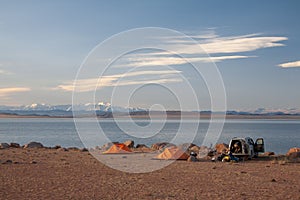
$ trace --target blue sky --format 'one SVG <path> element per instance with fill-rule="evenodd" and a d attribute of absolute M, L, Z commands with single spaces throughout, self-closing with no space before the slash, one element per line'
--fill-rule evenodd
<path fill-rule="evenodd" d="M 300 3 L 296 1 L 185 1 L 36 1 L 0 1 L 0 105 L 15 105 L 36 103 L 61 104 L 69 104 L 72 100 L 72 88 L 68 87 L 75 77 L 79 66 L 90 51 L 101 42 L 115 34 L 134 28 L 149 27 L 159 27 L 177 30 L 195 38 L 210 55 L 216 59 L 216 63 L 224 81 L 226 92 L 228 109 L 243 110 L 251 110 L 262 107 L 270 109 L 288 109 L 293 108 L 300 109 L 300 61 L 299 49 L 300 45 L 300 27 L 298 22 Z M 169 109 L 177 109 L 178 105 L 172 95 L 163 96 L 164 90 L 148 87 L 141 93 L 144 98 L 139 97 L 131 106 L 149 106 L 156 103 L 164 104 Z M 99 88 L 96 93 L 100 101 L 111 101 L 110 92 L 113 86 Z M 184 62 L 180 64 L 175 60 L 168 64 L 188 77 L 191 72 Z M 203 91 L 197 93 L 203 109 L 209 109 L 210 104 L 207 92 L 203 84 Z M 190 54 L 194 53 L 188 48 L 182 48 L 179 43 L 177 50 L 181 53 Z M 146 74 L 161 80 L 163 73 L 158 76 L 149 67 Z M 83 104 L 92 100 L 85 98 L 87 90 L 78 95 Z M 166 71 L 163 59 L 154 70 Z M 168 84 L 179 88 L 184 86 L 179 83 L 169 81 Z M 170 74 L 166 72 L 164 78 L 170 80 L 175 80 Z M 132 74 L 127 79 L 136 80 L 142 79 Z M 147 61 L 157 61 L 158 57 L 151 56 Z M 159 95 L 159 100 L 153 97 Z"/>

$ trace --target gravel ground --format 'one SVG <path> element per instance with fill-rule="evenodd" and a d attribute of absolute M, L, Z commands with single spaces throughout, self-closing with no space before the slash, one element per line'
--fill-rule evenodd
<path fill-rule="evenodd" d="M 9 149 L 0 150 L 0 199 L 16 199 L 20 198 L 25 199 L 300 199 L 300 163 L 291 163 L 284 161 L 278 161 L 267 159 L 259 159 L 237 163 L 228 163 L 204 161 L 196 162 L 176 161 L 168 166 L 156 171 L 148 173 L 128 173 L 115 170 L 108 167 L 101 163 L 87 152 L 82 152 L 74 150 L 66 151 L 51 149 L 31 149 L 11 148 Z"/>

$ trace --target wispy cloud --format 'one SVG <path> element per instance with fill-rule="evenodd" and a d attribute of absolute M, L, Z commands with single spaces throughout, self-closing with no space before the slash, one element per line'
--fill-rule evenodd
<path fill-rule="evenodd" d="M 8 71 L 0 69 L 0 76 L 1 74 L 4 75 L 11 75 L 12 73 Z M 0 66 L 1 66 L 1 65 L 0 64 Z"/>
<path fill-rule="evenodd" d="M 265 48 L 284 46 L 284 44 L 280 43 L 278 43 L 289 39 L 286 37 L 276 37 L 268 36 L 248 35 L 244 35 L 246 36 L 229 37 L 221 38 L 223 37 L 213 39 L 208 42 L 201 45 L 204 50 L 209 53 L 211 54 L 218 53 L 236 53 L 247 52 Z"/>
<path fill-rule="evenodd" d="M 288 39 L 287 37 L 267 36 L 263 36 L 257 33 L 256 34 L 252 34 L 236 36 L 228 37 L 220 37 L 216 35 L 216 37 L 212 37 L 207 39 L 203 39 L 202 35 L 197 36 L 197 35 L 192 36 L 192 38 L 199 42 L 201 47 L 209 54 L 224 53 L 228 54 L 229 53 L 235 53 L 248 52 L 260 49 L 274 47 L 285 46 L 281 43 L 279 43 Z M 188 41 L 184 38 L 170 38 L 168 42 L 172 48 L 173 45 L 174 51 L 180 54 L 194 54 L 199 52 L 199 44 L 192 43 L 191 41 Z"/>
<path fill-rule="evenodd" d="M 85 92 L 106 87 L 123 86 L 154 83 L 160 84 L 163 83 L 169 83 L 180 82 L 183 80 L 176 74 L 181 73 L 181 71 L 171 70 L 162 71 L 152 70 L 158 66 L 166 66 L 183 65 L 189 63 L 202 62 L 200 63 L 219 62 L 227 60 L 240 59 L 245 59 L 255 57 L 255 55 L 240 55 L 241 53 L 252 52 L 259 49 L 274 47 L 285 46 L 281 42 L 289 39 L 285 37 L 268 36 L 264 36 L 258 33 L 245 35 L 226 37 L 222 37 L 210 30 L 206 33 L 196 34 L 192 34 L 192 38 L 196 40 L 197 42 L 181 37 L 167 37 L 157 38 L 162 44 L 167 45 L 169 51 L 154 51 L 145 53 L 137 52 L 125 56 L 112 66 L 112 68 L 125 68 L 139 69 L 140 71 L 129 72 L 124 74 L 120 73 L 110 75 L 106 75 L 101 77 L 81 79 L 76 81 L 76 87 L 74 86 L 73 81 L 68 81 L 58 85 L 55 89 L 67 91 L 72 91 L 75 89 L 79 92 Z M 145 67 L 152 69 L 147 71 L 142 71 L 140 67 Z M 201 48 L 201 46 L 204 51 L 201 52 Z M 209 57 L 206 52 L 210 55 Z"/>
<path fill-rule="evenodd" d="M 168 57 L 168 55 L 162 56 L 156 53 L 151 54 L 151 53 L 147 54 L 136 54 L 136 55 L 129 58 L 128 59 L 126 64 L 124 64 L 113 66 L 116 67 L 125 67 L 123 66 L 130 67 L 142 67 L 147 66 L 145 67 L 158 66 L 181 65 L 190 63 L 201 62 L 205 63 L 208 62 L 220 62 L 225 60 L 238 59 L 243 59 L 251 57 L 255 57 L 253 56 L 233 55 L 221 56 L 201 57 L 193 57 L 187 58 L 173 57 L 170 53 Z"/>
<path fill-rule="evenodd" d="M 182 71 L 172 70 L 161 70 L 157 71 L 137 71 L 125 73 L 121 74 L 107 75 L 97 78 L 82 79 L 76 80 L 76 86 L 73 81 L 68 81 L 58 86 L 53 89 L 57 89 L 67 91 L 72 91 L 76 89 L 77 92 L 82 92 L 95 91 L 93 90 L 106 87 L 123 86 L 135 85 L 140 84 L 140 85 L 145 84 L 159 84 L 168 83 L 181 82 L 182 80 L 178 75 Z M 136 77 L 133 79 L 127 79 L 132 77 Z M 137 77 L 140 76 L 140 79 Z"/>
<path fill-rule="evenodd" d="M 289 68 L 296 67 L 300 67 L 300 61 L 293 61 L 295 62 L 290 62 L 284 63 L 277 65 L 283 68 Z"/>
<path fill-rule="evenodd" d="M 0 88 L 0 97 L 4 97 L 9 96 L 16 93 L 23 92 L 27 92 L 31 90 L 30 88 L 24 87 L 11 87 L 9 88 Z"/>
<path fill-rule="evenodd" d="M 191 35 L 190 37 L 197 41 L 197 43 L 184 37 L 176 36 L 178 37 L 166 37 L 158 38 L 163 43 L 165 43 L 170 51 L 165 51 L 145 53 L 137 53 L 127 57 L 124 62 L 114 66 L 115 67 L 131 67 L 154 66 L 177 65 L 182 65 L 187 63 L 200 62 L 206 63 L 207 62 L 219 62 L 227 60 L 252 58 L 257 56 L 253 55 L 238 55 L 241 53 L 252 52 L 260 49 L 267 48 L 285 46 L 280 42 L 287 40 L 287 37 L 263 36 L 259 33 L 227 37 L 221 37 L 213 31 L 211 31 L 205 34 Z M 184 55 L 184 59 L 174 55 L 176 54 L 180 56 Z M 207 52 L 210 56 L 206 55 Z"/>

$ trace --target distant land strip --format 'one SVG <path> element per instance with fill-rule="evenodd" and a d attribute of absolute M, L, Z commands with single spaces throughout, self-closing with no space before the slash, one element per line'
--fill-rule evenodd
<path fill-rule="evenodd" d="M 129 114 L 127 113 L 110 113 L 110 112 L 99 115 L 97 114 L 97 118 L 122 118 L 127 119 L 125 118 L 142 119 L 161 119 L 165 118 L 170 119 L 211 119 L 213 115 L 213 117 L 217 119 L 223 117 L 223 115 L 219 113 L 203 112 L 192 112 L 170 111 L 163 112 L 155 111 L 150 113 L 146 112 L 133 112 Z M 236 114 L 226 113 L 226 119 L 289 119 L 300 120 L 300 114 Z M 30 114 L 22 113 L 24 114 L 10 113 L 0 113 L 0 118 L 73 118 L 73 116 L 71 115 L 58 116 L 48 115 L 43 114 L 43 115 L 28 113 Z M 86 114 L 82 115 L 75 116 L 81 118 L 91 118 L 96 117 L 96 114 Z"/>

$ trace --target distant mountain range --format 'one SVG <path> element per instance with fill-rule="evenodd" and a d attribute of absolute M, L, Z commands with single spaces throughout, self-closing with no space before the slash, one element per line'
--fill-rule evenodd
<path fill-rule="evenodd" d="M 128 108 L 117 106 L 112 106 L 110 103 L 100 102 L 95 104 L 91 103 L 82 104 L 74 105 L 73 108 L 71 104 L 65 105 L 57 105 L 41 104 L 35 103 L 30 105 L 14 106 L 0 106 L 0 114 L 9 114 L 25 116 L 28 115 L 40 116 L 61 117 L 73 117 L 73 110 L 78 114 L 83 116 L 87 116 L 95 113 L 99 116 L 107 117 L 111 117 L 113 113 L 118 113 L 119 115 L 126 114 L 135 115 L 139 115 L 148 114 L 148 110 L 141 108 Z M 295 108 L 289 109 L 272 109 L 261 108 L 251 111 L 227 111 L 226 114 L 235 116 L 236 115 L 260 115 L 265 116 L 296 115 L 300 115 L 300 110 Z M 194 111 L 190 113 L 195 113 L 199 112 L 201 114 L 212 114 L 212 111 Z M 168 111 L 168 114 L 179 114 L 179 111 Z"/>
<path fill-rule="evenodd" d="M 30 105 L 14 106 L 0 106 L 0 114 L 6 114 L 25 115 L 48 116 L 73 116 L 73 111 L 81 115 L 89 115 L 96 112 L 97 115 L 103 116 L 107 116 L 113 113 L 130 113 L 147 112 L 147 109 L 135 108 L 128 108 L 117 106 L 113 106 L 109 103 L 100 102 L 96 104 L 91 103 L 81 104 L 75 105 L 73 106 L 69 104 L 67 105 L 59 105 L 41 104 L 35 103 Z"/>

